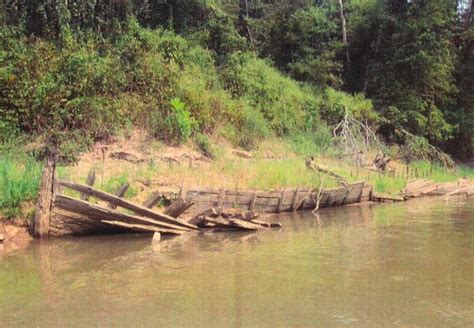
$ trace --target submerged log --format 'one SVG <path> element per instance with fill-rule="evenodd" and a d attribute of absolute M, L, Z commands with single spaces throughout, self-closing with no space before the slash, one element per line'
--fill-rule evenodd
<path fill-rule="evenodd" d="M 59 208 L 70 212 L 82 215 L 92 220 L 98 220 L 119 221 L 123 221 L 130 223 L 146 224 L 151 226 L 155 226 L 159 228 L 180 230 L 187 231 L 190 229 L 188 228 L 140 216 L 137 216 L 119 212 L 115 210 L 107 208 L 94 204 L 62 195 L 57 195 L 54 202 L 54 205 Z"/>
<path fill-rule="evenodd" d="M 143 232 L 152 232 L 160 234 L 167 234 L 180 235 L 184 232 L 183 231 L 171 229 L 158 228 L 158 227 L 146 225 L 138 224 L 132 224 L 126 223 L 119 221 L 115 221 L 101 220 L 101 222 L 111 225 L 120 227 L 136 231 Z M 155 241 L 155 234 L 153 238 Z"/>
<path fill-rule="evenodd" d="M 181 226 L 192 229 L 197 229 L 197 227 L 184 221 L 180 221 L 172 217 L 165 214 L 155 212 L 145 207 L 138 205 L 134 204 L 123 199 L 102 191 L 93 188 L 88 186 L 70 182 L 64 181 L 59 181 L 60 185 L 89 195 L 96 198 L 106 201 L 120 207 L 127 209 L 136 213 L 143 216 L 169 224 Z"/>

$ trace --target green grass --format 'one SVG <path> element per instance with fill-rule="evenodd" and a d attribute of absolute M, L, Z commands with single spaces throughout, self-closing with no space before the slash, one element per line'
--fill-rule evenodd
<path fill-rule="evenodd" d="M 124 184 L 130 180 L 127 173 L 114 177 L 112 177 L 104 182 L 104 185 L 102 189 L 107 192 L 113 194 L 115 194 L 120 187 Z M 137 188 L 130 184 L 124 196 L 124 198 L 131 198 L 135 197 L 138 193 Z"/>
<path fill-rule="evenodd" d="M 21 214 L 21 203 L 28 201 L 34 201 L 37 196 L 42 168 L 42 164 L 26 156 L 21 156 L 5 155 L 0 160 L 0 215 L 6 219 L 11 219 Z"/>

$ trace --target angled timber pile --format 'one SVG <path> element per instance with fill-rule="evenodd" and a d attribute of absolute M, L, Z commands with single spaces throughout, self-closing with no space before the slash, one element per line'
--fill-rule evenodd
<path fill-rule="evenodd" d="M 35 214 L 34 228 L 36 236 L 41 237 L 88 234 L 127 230 L 132 231 L 144 231 L 178 235 L 189 231 L 198 230 L 198 227 L 172 216 L 178 214 L 184 207 L 189 208 L 189 203 L 177 205 L 169 210 L 171 215 L 154 211 L 146 207 L 128 201 L 121 198 L 125 192 L 126 187 L 122 186 L 115 195 L 96 189 L 90 185 L 58 180 L 55 175 L 55 168 L 54 161 L 48 161 L 43 174 L 40 193 Z M 69 189 L 80 193 L 80 198 L 71 197 L 62 193 L 64 189 Z M 91 199 L 97 201 L 92 203 Z"/>
<path fill-rule="evenodd" d="M 237 209 L 233 209 L 211 208 L 211 209 L 204 211 L 197 215 L 190 221 L 203 229 L 208 229 L 215 232 L 218 231 L 227 231 L 231 230 L 252 231 L 263 230 L 271 228 L 280 228 L 282 223 L 269 223 L 264 221 L 258 220 L 259 214 L 254 211 L 242 211 Z"/>

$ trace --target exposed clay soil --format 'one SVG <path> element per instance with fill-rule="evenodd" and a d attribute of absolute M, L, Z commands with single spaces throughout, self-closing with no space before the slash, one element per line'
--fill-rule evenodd
<path fill-rule="evenodd" d="M 3 241 L 4 242 L 0 241 L 0 258 L 4 255 L 6 255 L 14 251 L 20 250 L 26 248 L 30 243 L 33 239 L 29 232 L 27 227 L 24 222 L 17 220 L 16 221 L 4 223 L 0 223 L 0 233 L 3 237 Z"/>

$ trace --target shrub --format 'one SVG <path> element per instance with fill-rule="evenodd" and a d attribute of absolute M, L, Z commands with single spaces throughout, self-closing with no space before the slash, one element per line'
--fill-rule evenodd
<path fill-rule="evenodd" d="M 353 117 L 361 122 L 376 123 L 379 118 L 373 107 L 372 102 L 359 93 L 353 96 L 344 92 L 336 90 L 332 88 L 326 88 L 323 93 L 322 98 L 321 114 L 330 125 L 334 125 L 340 122 L 343 118 L 345 114 L 345 110 L 348 110 Z"/>
<path fill-rule="evenodd" d="M 233 95 L 236 98 L 242 97 L 246 99 L 249 105 L 262 114 L 272 132 L 279 136 L 283 136 L 299 130 L 306 127 L 307 114 L 317 112 L 317 107 L 318 103 L 317 98 L 306 92 L 301 85 L 280 73 L 266 61 L 258 58 L 254 55 L 250 53 L 235 53 L 230 58 L 222 74 L 226 87 Z"/>

